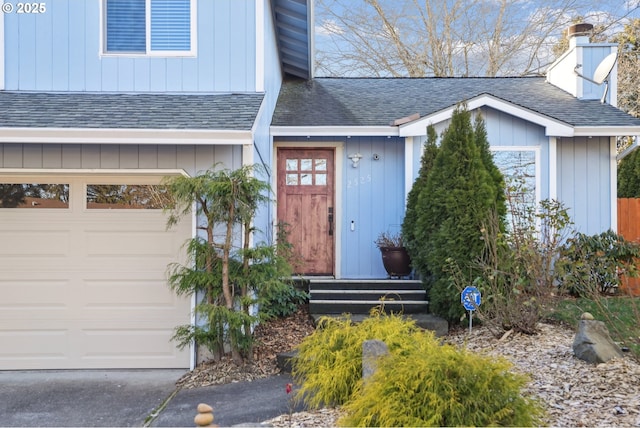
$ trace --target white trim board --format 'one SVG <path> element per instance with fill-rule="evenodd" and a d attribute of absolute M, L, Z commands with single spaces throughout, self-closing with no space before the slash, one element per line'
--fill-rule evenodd
<path fill-rule="evenodd" d="M 64 128 L 0 128 L 0 143 L 44 143 L 63 144 L 67 143 L 86 144 L 169 144 L 228 145 L 253 144 L 253 131 L 215 130 L 182 130 L 134 129 L 112 129 Z"/>
<path fill-rule="evenodd" d="M 563 136 L 574 136 L 574 127 L 570 125 L 497 98 L 490 95 L 485 94 L 465 101 L 469 111 L 487 106 L 541 126 L 545 128 L 546 135 Z M 425 135 L 427 126 L 449 120 L 457 107 L 453 106 L 447 108 L 400 126 L 399 136 L 414 136 Z"/>

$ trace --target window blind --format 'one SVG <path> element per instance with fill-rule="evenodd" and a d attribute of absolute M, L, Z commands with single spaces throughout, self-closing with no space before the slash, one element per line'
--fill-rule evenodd
<path fill-rule="evenodd" d="M 191 48 L 191 0 L 151 0 L 151 31 L 151 51 L 189 51 Z"/>
<path fill-rule="evenodd" d="M 106 0 L 106 52 L 146 52 L 146 27 L 145 0 Z"/>

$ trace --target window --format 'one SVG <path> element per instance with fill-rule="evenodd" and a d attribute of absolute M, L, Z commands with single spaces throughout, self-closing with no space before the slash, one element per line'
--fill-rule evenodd
<path fill-rule="evenodd" d="M 0 183 L 0 208 L 25 208 L 29 209 L 38 208 L 69 208 L 69 184 L 16 184 Z"/>
<path fill-rule="evenodd" d="M 505 179 L 505 184 L 508 188 L 511 201 L 508 205 L 508 211 L 506 220 L 507 225 L 511 226 L 521 221 L 526 221 L 526 213 L 534 213 L 540 200 L 540 174 L 538 170 L 539 160 L 539 150 L 535 148 L 505 147 L 492 147 L 494 162 L 503 174 Z"/>
<path fill-rule="evenodd" d="M 86 190 L 86 201 L 88 209 L 164 209 L 173 206 L 173 202 L 165 186 L 159 185 L 132 185 L 126 184 L 110 185 L 88 184 Z"/>
<path fill-rule="evenodd" d="M 167 56 L 176 55 L 195 55 L 195 0 L 104 0 L 104 52 L 108 54 L 134 54 Z"/>
<path fill-rule="evenodd" d="M 291 186 L 295 186 L 299 185 L 306 186 L 314 185 L 319 186 L 327 186 L 327 159 L 320 158 L 314 159 L 304 159 L 286 159 L 286 185 Z"/>

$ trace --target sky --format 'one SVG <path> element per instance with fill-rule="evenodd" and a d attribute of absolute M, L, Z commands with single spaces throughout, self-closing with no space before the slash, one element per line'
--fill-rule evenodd
<path fill-rule="evenodd" d="M 315 0 L 315 32 L 316 76 L 337 75 L 343 76 L 364 75 L 374 75 L 383 58 L 390 58 L 385 52 L 389 45 L 381 42 L 390 32 L 384 30 L 372 7 L 363 0 Z M 536 20 L 543 21 L 558 12 L 558 24 L 554 30 L 543 34 L 544 41 L 536 52 L 535 64 L 529 65 L 530 58 L 527 49 L 518 50 L 507 63 L 502 66 L 500 75 L 517 75 L 523 67 L 531 73 L 540 72 L 554 59 L 552 48 L 562 36 L 562 32 L 577 14 L 586 17 L 585 21 L 594 25 L 607 24 L 606 34 L 610 35 L 620 31 L 629 19 L 640 18 L 640 0 L 625 1 L 583 0 L 548 0 L 543 2 L 531 0 L 504 0 L 511 5 L 501 41 L 505 48 L 523 42 L 515 36 L 523 27 Z M 417 2 L 424 12 L 424 0 L 379 0 L 381 7 L 387 12 L 394 29 L 409 44 L 413 44 L 411 55 L 417 57 L 421 54 L 426 56 L 424 27 L 419 20 L 419 9 L 414 8 Z M 473 40 L 452 42 L 452 46 L 467 55 L 465 60 L 460 56 L 457 61 L 467 61 L 464 66 L 458 67 L 460 74 L 462 69 L 480 76 L 487 68 L 487 44 L 479 42 L 482 36 L 476 36 Z M 457 2 L 463 6 L 460 10 L 461 22 L 468 22 L 479 16 L 495 16 L 503 0 L 445 0 L 450 7 Z M 470 30 L 459 32 L 473 38 L 472 30 L 485 35 L 495 30 L 485 21 L 475 21 L 469 26 Z M 359 67 L 360 62 L 344 59 L 350 55 L 367 58 L 371 66 Z M 431 1 L 431 5 L 434 9 L 446 3 Z M 533 44 L 536 40 L 533 34 L 524 43 Z M 559 13 L 559 8 L 563 3 L 566 7 L 565 13 Z M 358 20 L 362 13 L 369 13 L 369 17 Z M 360 40 L 354 37 L 357 33 L 364 35 Z M 471 3 L 477 4 L 474 9 L 466 7 Z M 358 52 L 368 47 L 368 52 Z"/>

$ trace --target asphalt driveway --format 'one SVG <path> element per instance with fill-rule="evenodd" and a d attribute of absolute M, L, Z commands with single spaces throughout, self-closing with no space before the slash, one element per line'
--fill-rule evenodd
<path fill-rule="evenodd" d="M 221 426 L 230 426 L 240 424 L 256 424 L 289 411 L 290 398 L 286 393 L 286 384 L 291 382 L 291 375 L 284 374 L 254 381 L 192 389 L 176 390 L 175 383 L 186 370 L 89 370 L 85 371 L 0 371 L 0 427 L 98 427 L 165 426 L 193 427 L 197 403 L 206 403 L 214 408 L 215 423 Z"/>

